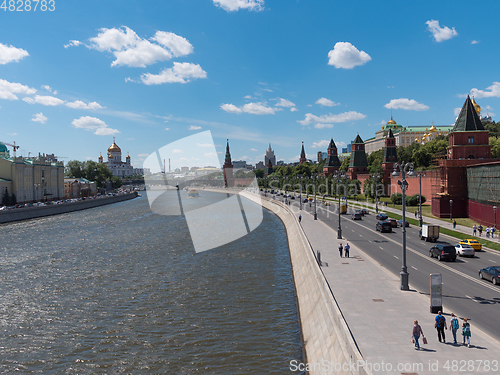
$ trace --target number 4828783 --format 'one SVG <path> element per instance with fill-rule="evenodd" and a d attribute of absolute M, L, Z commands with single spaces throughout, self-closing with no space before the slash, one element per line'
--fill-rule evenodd
<path fill-rule="evenodd" d="M 0 10 L 9 11 L 38 11 L 36 10 L 45 11 L 55 11 L 55 0 L 3 0 L 3 1 L 0 7 Z"/>

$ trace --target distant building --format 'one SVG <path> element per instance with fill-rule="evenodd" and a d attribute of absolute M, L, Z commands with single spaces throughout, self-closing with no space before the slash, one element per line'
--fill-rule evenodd
<path fill-rule="evenodd" d="M 255 169 L 265 169 L 265 166 L 263 162 L 261 161 L 257 163 L 255 167 Z"/>
<path fill-rule="evenodd" d="M 285 164 L 284 160 L 278 160 L 276 165 L 279 166 L 285 166 Z"/>
<path fill-rule="evenodd" d="M 317 156 L 317 161 L 320 162 L 325 159 L 327 158 L 328 154 L 327 152 L 318 151 Z"/>
<path fill-rule="evenodd" d="M 129 155 L 127 154 L 125 162 L 122 162 L 122 155 L 120 147 L 115 143 L 115 140 L 113 136 L 113 142 L 111 146 L 107 150 L 108 161 L 105 163 L 101 154 L 98 159 L 100 163 L 104 163 L 111 171 L 114 176 L 122 178 L 130 176 L 134 174 L 134 169 L 131 164 L 131 160 Z"/>
<path fill-rule="evenodd" d="M 238 161 L 233 161 L 233 168 L 238 169 L 242 169 L 246 168 L 246 161 L 240 160 Z"/>
<path fill-rule="evenodd" d="M 74 198 L 86 197 L 91 196 L 95 196 L 97 193 L 96 183 L 88 180 L 84 178 L 68 178 L 64 180 L 64 184 L 65 198 L 69 199 Z"/>
<path fill-rule="evenodd" d="M 269 161 L 271 162 L 272 166 L 276 166 L 276 158 L 274 152 L 271 148 L 271 144 L 269 144 L 269 147 L 265 154 L 264 165 L 267 166 Z"/>
<path fill-rule="evenodd" d="M 180 171 L 182 172 L 180 173 L 185 173 L 189 172 L 189 167 L 183 166 Z"/>

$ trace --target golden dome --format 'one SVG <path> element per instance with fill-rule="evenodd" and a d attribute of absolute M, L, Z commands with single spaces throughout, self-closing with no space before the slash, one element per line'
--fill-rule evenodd
<path fill-rule="evenodd" d="M 117 145 L 114 140 L 113 143 L 108 149 L 108 152 L 121 152 L 121 150 Z"/>
<path fill-rule="evenodd" d="M 479 115 L 481 111 L 481 107 L 475 102 L 474 96 L 473 95 L 472 102 L 473 106 L 477 113 Z"/>
<path fill-rule="evenodd" d="M 419 142 L 419 139 L 417 138 L 415 138 L 415 142 Z"/>
<path fill-rule="evenodd" d="M 429 131 L 430 132 L 437 132 L 437 130 L 435 126 L 433 124 Z"/>
<path fill-rule="evenodd" d="M 391 120 L 387 122 L 387 125 L 392 125 L 397 124 L 393 119 L 391 115 Z"/>
<path fill-rule="evenodd" d="M 127 153 L 126 159 L 130 159 L 129 153 L 128 155 Z"/>

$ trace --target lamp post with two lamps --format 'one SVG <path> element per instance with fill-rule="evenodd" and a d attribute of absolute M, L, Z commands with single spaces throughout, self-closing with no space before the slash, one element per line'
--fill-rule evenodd
<path fill-rule="evenodd" d="M 337 170 L 333 176 L 337 181 L 337 193 L 339 202 L 338 203 L 338 224 L 337 239 L 342 239 L 341 217 L 341 205 L 340 188 L 340 184 L 345 177 L 345 176 L 342 172 L 338 171 Z"/>
<path fill-rule="evenodd" d="M 415 176 L 415 172 L 413 172 L 413 164 L 402 161 L 401 163 L 394 163 L 394 172 L 391 174 L 395 177 L 399 177 L 398 167 L 401 172 L 402 177 L 401 180 L 398 180 L 398 185 L 400 185 L 402 192 L 402 247 L 403 245 L 402 254 L 402 268 L 400 274 L 400 289 L 405 291 L 409 290 L 409 275 L 407 270 L 406 259 L 406 235 L 405 202 L 405 193 L 408 187 L 408 183 L 405 175 L 410 176 Z"/>

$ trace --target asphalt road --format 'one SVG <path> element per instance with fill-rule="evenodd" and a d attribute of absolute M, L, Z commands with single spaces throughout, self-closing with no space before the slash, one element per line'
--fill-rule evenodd
<path fill-rule="evenodd" d="M 500 315 L 500 285 L 494 285 L 489 281 L 480 280 L 478 276 L 479 269 L 494 265 L 500 265 L 500 253 L 489 251 L 476 252 L 475 258 L 467 258 L 457 257 L 456 262 L 440 261 L 429 256 L 429 250 L 434 243 L 419 240 L 419 226 L 406 227 L 407 264 L 410 288 L 428 296 L 430 292 L 430 273 L 442 273 L 443 287 L 443 305 L 451 310 L 443 312 L 449 323 L 449 313 L 453 312 L 461 318 L 467 317 L 471 324 L 472 334 L 475 326 L 500 341 L 500 327 L 498 323 Z M 364 216 L 362 220 L 351 220 L 352 210 L 349 206 L 348 214 L 341 216 L 342 233 L 344 238 L 364 251 L 388 270 L 399 276 L 402 265 L 402 227 L 394 228 L 392 233 L 380 233 L 375 230 L 376 221 L 374 212 Z M 324 222 L 336 231 L 338 227 L 338 217 L 337 204 L 326 207 L 319 203 L 317 207 L 318 219 Z M 449 243 L 454 245 L 457 241 L 453 238 L 441 235 L 437 243 Z M 303 204 L 303 209 L 310 213 L 314 212 L 314 204 Z M 298 208 L 300 202 L 296 199 L 290 202 Z M 452 340 L 451 330 L 446 332 L 448 341 Z M 338 243 L 332 243 L 333 249 L 337 249 Z M 463 340 L 459 330 L 457 340 Z M 353 275 L 353 277 L 363 277 L 363 275 Z M 434 315 L 430 315 L 429 319 L 434 319 Z M 276 199 L 283 201 L 282 197 Z"/>

